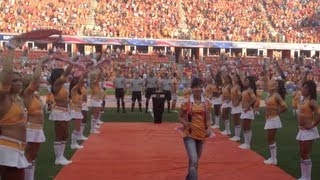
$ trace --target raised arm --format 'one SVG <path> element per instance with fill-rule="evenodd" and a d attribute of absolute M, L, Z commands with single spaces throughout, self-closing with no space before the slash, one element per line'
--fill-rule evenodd
<path fill-rule="evenodd" d="M 0 94 L 2 94 L 2 91 L 9 88 L 11 84 L 11 78 L 13 70 L 14 51 L 14 48 L 9 46 L 8 49 L 8 53 L 7 57 L 4 58 L 3 64 L 3 68 L 1 72 L 0 79 L 1 84 L 0 85 Z"/>
<path fill-rule="evenodd" d="M 71 72 L 71 71 L 73 67 L 73 63 L 71 61 L 71 64 L 70 62 L 67 68 L 66 68 L 60 78 L 58 79 L 57 80 L 53 85 L 53 88 L 55 92 L 58 92 L 66 81 L 66 79 Z M 75 56 L 73 59 L 73 62 L 74 62 L 78 60 L 79 58 L 79 56 Z"/>
<path fill-rule="evenodd" d="M 99 68 L 99 71 L 96 77 L 96 78 L 93 83 L 97 83 L 95 84 L 99 83 L 103 74 L 103 69 L 101 68 Z"/>
<path fill-rule="evenodd" d="M 0 73 L 0 118 L 7 112 L 9 107 L 8 99 L 9 91 L 10 93 L 11 82 L 13 71 L 13 67 L 14 51 L 14 47 L 10 48 L 9 46 L 9 51 L 7 56 L 8 57 L 4 58 L 3 66 L 3 70 Z M 0 128 L 0 135 L 1 133 L 1 126 Z"/>
<path fill-rule="evenodd" d="M 38 86 L 39 86 L 40 82 L 42 66 L 47 60 L 51 59 L 51 57 L 49 56 L 44 56 L 43 58 L 42 56 L 37 65 L 34 72 L 33 71 L 32 79 L 30 83 L 23 93 L 24 98 L 25 97 L 28 97 L 36 91 Z"/>

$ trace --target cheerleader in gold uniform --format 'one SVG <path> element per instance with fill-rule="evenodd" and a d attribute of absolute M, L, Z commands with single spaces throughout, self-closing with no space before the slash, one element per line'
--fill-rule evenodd
<path fill-rule="evenodd" d="M 102 100 L 104 96 L 104 93 L 101 88 L 100 83 L 102 81 L 102 77 L 103 71 L 104 70 L 100 69 L 96 72 L 92 72 L 90 78 L 91 97 L 92 114 L 91 123 L 91 128 L 90 133 L 92 133 L 97 134 L 101 132 L 97 130 L 98 124 L 98 120 L 100 115 L 100 111 L 102 106 Z"/>
<path fill-rule="evenodd" d="M 26 145 L 26 134 L 27 112 L 22 100 L 19 96 L 21 90 L 22 84 L 22 77 L 20 73 L 13 71 L 14 46 L 8 46 L 8 53 L 7 57 L 3 61 L 3 68 L 0 74 L 0 161 L 1 179 L 6 180 L 24 180 L 24 170 L 29 164 L 24 154 L 25 149 Z"/>
<path fill-rule="evenodd" d="M 52 70 L 51 75 L 49 81 L 51 85 L 55 104 L 49 116 L 49 120 L 54 121 L 55 127 L 55 136 L 54 149 L 56 158 L 55 163 L 57 165 L 67 165 L 73 162 L 68 160 L 64 157 L 64 153 L 68 136 L 68 123 L 71 119 L 69 108 L 69 92 L 65 84 L 68 81 L 67 78 L 73 67 L 71 63 L 65 70 L 61 68 L 57 68 Z M 79 57 L 75 57 L 74 60 L 78 60 Z"/>
<path fill-rule="evenodd" d="M 235 135 L 231 138 L 229 139 L 232 141 L 240 141 L 241 123 L 241 121 L 240 116 L 242 111 L 241 100 L 241 95 L 243 88 L 242 82 L 239 75 L 237 74 L 236 73 L 233 77 L 233 86 L 231 89 L 231 101 L 232 103 L 231 112 L 234 123 L 234 127 Z"/>
<path fill-rule="evenodd" d="M 220 128 L 220 123 L 221 105 L 222 103 L 221 94 L 222 80 L 220 72 L 218 72 L 215 76 L 212 90 L 212 94 L 211 103 L 213 106 L 214 110 L 214 114 L 215 122 L 212 128 Z"/>
<path fill-rule="evenodd" d="M 206 88 L 205 86 L 204 94 L 205 98 L 209 101 L 210 101 L 210 107 L 212 107 L 211 101 L 212 99 L 213 91 L 215 87 L 213 84 L 213 80 L 211 76 L 210 75 L 207 79 Z M 213 122 L 212 117 L 211 115 L 210 118 L 211 125 L 213 125 Z M 210 108 L 210 112 L 211 112 L 212 108 Z M 213 113 L 214 112 L 210 113 L 210 115 Z"/>
<path fill-rule="evenodd" d="M 269 147 L 271 157 L 267 160 L 264 161 L 265 164 L 277 164 L 277 154 L 276 135 L 277 129 L 281 128 L 282 126 L 279 114 L 285 112 L 288 108 L 285 102 L 284 103 L 286 92 L 286 91 L 283 80 L 274 80 L 272 79 L 265 83 L 267 83 L 268 90 L 268 96 L 265 100 L 265 117 L 266 121 L 264 129 L 267 131 L 267 139 Z"/>
<path fill-rule="evenodd" d="M 230 127 L 230 123 L 229 118 L 231 110 L 232 105 L 231 98 L 232 78 L 229 75 L 225 75 L 224 78 L 224 84 L 222 88 L 222 104 L 221 108 L 222 114 L 222 120 L 224 121 L 225 129 L 222 133 L 224 135 L 229 135 L 231 134 Z"/>
<path fill-rule="evenodd" d="M 84 147 L 76 142 L 81 138 L 82 132 L 80 131 L 81 129 L 81 122 L 84 117 L 83 118 L 82 109 L 82 91 L 82 86 L 84 86 L 84 77 L 82 76 L 81 78 L 77 77 L 73 77 L 70 83 L 69 89 L 70 97 L 70 104 L 71 110 L 70 114 L 74 124 L 74 129 L 71 135 L 71 149 L 81 149 Z"/>
<path fill-rule="evenodd" d="M 42 65 L 45 61 L 50 59 L 50 57 L 43 57 L 39 62 L 33 74 L 28 74 L 24 75 L 22 83 L 22 90 L 21 95 L 28 112 L 27 131 L 27 137 L 26 156 L 30 164 L 25 170 L 25 180 L 33 180 L 34 178 L 35 164 L 35 160 L 40 148 L 41 143 L 45 142 L 45 136 L 43 130 L 44 121 L 43 104 L 39 96 L 34 93 L 39 90 L 41 71 Z"/>
<path fill-rule="evenodd" d="M 312 180 L 311 175 L 312 163 L 310 155 L 312 148 L 313 140 L 319 138 L 319 135 L 317 127 L 320 121 L 320 117 L 319 115 L 320 111 L 318 106 L 317 101 L 316 85 L 314 81 L 310 80 L 306 81 L 302 84 L 301 92 L 303 99 L 299 105 L 298 118 L 299 132 L 296 138 L 298 140 L 300 148 L 300 156 L 301 160 L 300 164 L 301 168 L 301 176 L 300 180 Z"/>
<path fill-rule="evenodd" d="M 89 109 L 88 110 L 87 99 L 87 88 L 85 84 L 87 83 L 87 79 L 84 79 L 83 85 L 81 87 L 82 104 L 82 113 L 83 117 L 80 128 L 80 137 L 79 135 L 78 140 L 84 140 L 82 141 L 89 139 L 83 135 L 84 131 L 88 116 L 87 113 Z"/>
<path fill-rule="evenodd" d="M 241 100 L 242 110 L 240 118 L 243 120 L 244 139 L 244 143 L 239 146 L 239 148 L 244 149 L 250 149 L 251 140 L 252 134 L 251 125 L 251 121 L 254 120 L 254 116 L 253 107 L 256 100 L 256 86 L 254 77 L 250 76 L 249 76 L 245 78 L 243 82 L 244 90 L 242 93 L 242 102 Z"/>

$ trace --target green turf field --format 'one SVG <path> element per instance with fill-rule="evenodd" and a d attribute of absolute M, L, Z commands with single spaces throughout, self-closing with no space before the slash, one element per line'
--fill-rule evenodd
<path fill-rule="evenodd" d="M 281 115 L 283 127 L 279 130 L 277 135 L 278 157 L 278 166 L 285 171 L 295 177 L 300 177 L 300 163 L 298 143 L 295 138 L 298 131 L 296 118 L 293 117 L 291 110 Z M 63 166 L 55 166 L 54 163 L 53 140 L 54 140 L 53 122 L 47 120 L 45 123 L 45 132 L 47 140 L 42 146 L 36 162 L 36 179 L 39 180 L 53 179 L 62 167 Z M 256 116 L 256 120 L 252 123 L 253 126 L 252 149 L 264 157 L 269 159 L 269 149 L 266 140 L 265 132 L 264 128 L 263 109 L 260 109 L 261 115 Z M 102 118 L 105 122 L 154 122 L 150 114 L 140 113 L 116 113 L 114 108 L 108 108 Z M 319 140 L 315 140 L 313 148 L 312 157 L 313 168 L 312 166 L 312 180 L 320 179 L 320 144 Z M 177 122 L 178 117 L 178 113 L 165 113 L 163 119 L 166 122 Z M 74 152 L 69 148 L 70 140 L 69 140 L 65 155 L 70 158 Z M 287 96 L 287 102 L 289 106 L 291 103 L 291 97 Z M 86 134 L 88 134 L 89 128 L 86 129 Z M 72 125 L 70 125 L 70 130 L 72 129 Z M 220 127 L 223 127 L 222 122 Z"/>

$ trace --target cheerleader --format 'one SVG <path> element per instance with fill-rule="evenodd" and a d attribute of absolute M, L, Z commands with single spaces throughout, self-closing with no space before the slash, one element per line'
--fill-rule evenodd
<path fill-rule="evenodd" d="M 24 103 L 27 109 L 28 114 L 27 129 L 27 143 L 26 150 L 25 154 L 27 159 L 30 164 L 25 170 L 25 180 L 33 180 L 34 178 L 35 164 L 35 160 L 40 148 L 40 146 L 45 140 L 45 136 L 43 130 L 44 121 L 43 104 L 39 96 L 34 93 L 39 90 L 41 72 L 42 64 L 46 61 L 50 59 L 50 57 L 42 57 L 35 69 L 33 74 L 28 74 L 24 75 L 22 83 L 22 90 L 21 94 Z"/>
<path fill-rule="evenodd" d="M 213 80 L 211 76 L 209 76 L 208 78 L 207 76 L 207 81 L 206 86 L 204 90 L 204 96 L 210 103 L 210 111 L 212 110 L 211 106 L 212 107 L 211 101 L 213 93 L 213 89 L 216 87 L 213 85 Z M 210 118 L 211 126 L 213 125 L 212 115 L 211 117 L 212 111 L 210 114 Z"/>
<path fill-rule="evenodd" d="M 212 95 L 211 104 L 213 105 L 214 111 L 215 122 L 212 128 L 217 129 L 221 128 L 220 127 L 220 122 L 221 106 L 222 102 L 221 97 L 221 91 L 222 81 L 221 74 L 219 71 L 215 76 L 213 86 L 214 84 L 212 91 Z"/>
<path fill-rule="evenodd" d="M 83 92 L 81 90 L 84 85 L 84 78 L 82 75 L 81 78 L 77 77 L 73 77 L 70 83 L 69 89 L 70 99 L 70 106 L 71 110 L 70 114 L 74 124 L 74 129 L 71 135 L 71 149 L 81 149 L 84 147 L 76 142 L 80 139 L 82 134 L 81 129 L 81 122 L 84 117 L 83 118 L 82 109 L 82 94 Z"/>
<path fill-rule="evenodd" d="M 0 74 L 0 143 L 0 159 L 1 179 L 6 180 L 23 180 L 24 178 L 25 168 L 29 166 L 29 164 L 26 158 L 24 153 L 26 145 L 26 134 L 27 112 L 25 107 L 23 101 L 19 95 L 21 90 L 22 84 L 22 77 L 20 73 L 14 71 L 13 68 L 14 52 L 15 46 L 11 44 L 6 44 L 8 49 L 8 53 L 7 57 L 3 61 L 3 68 Z M 13 42 L 11 43 L 17 44 Z"/>
<path fill-rule="evenodd" d="M 298 118 L 299 132 L 296 138 L 298 140 L 300 149 L 300 154 L 301 162 L 300 160 L 301 172 L 301 176 L 300 180 L 311 180 L 311 175 L 312 163 L 310 155 L 311 154 L 313 141 L 319 137 L 317 126 L 320 122 L 319 109 L 317 102 L 317 93 L 315 81 L 309 80 L 302 83 L 301 93 L 303 97 L 303 101 L 299 104 L 298 113 Z"/>
<path fill-rule="evenodd" d="M 277 154 L 276 135 L 277 129 L 281 128 L 282 126 L 279 114 L 285 112 L 288 108 L 285 102 L 284 103 L 286 92 L 285 86 L 283 80 L 276 80 L 270 79 L 272 80 L 267 81 L 267 86 L 268 96 L 265 100 L 265 117 L 266 121 L 264 129 L 267 131 L 267 139 L 269 147 L 270 153 L 270 158 L 264 161 L 265 164 L 272 164 L 276 165 L 277 163 Z"/>
<path fill-rule="evenodd" d="M 222 120 L 224 121 L 225 129 L 221 134 L 225 135 L 229 135 L 231 134 L 230 127 L 230 123 L 229 118 L 231 110 L 232 105 L 231 100 L 231 95 L 232 81 L 231 77 L 227 74 L 225 74 L 223 80 L 224 80 L 224 84 L 222 88 L 222 104 L 221 108 L 222 114 Z"/>
<path fill-rule="evenodd" d="M 91 126 L 90 133 L 97 134 L 98 134 L 101 132 L 96 129 L 99 127 L 98 123 L 99 115 L 100 117 L 100 112 L 102 105 L 102 100 L 104 95 L 102 89 L 100 85 L 101 80 L 102 82 L 103 68 L 102 70 L 101 68 L 96 71 L 91 72 L 90 77 L 91 98 L 92 115 L 91 118 Z"/>
<path fill-rule="evenodd" d="M 89 109 L 88 110 L 87 99 L 87 89 L 86 85 L 87 81 L 87 74 L 85 74 L 86 76 L 85 80 L 84 78 L 83 81 L 83 86 L 82 84 L 81 88 L 80 92 L 81 90 L 82 108 L 82 115 L 83 117 L 81 122 L 79 135 L 78 140 L 80 140 L 84 141 L 88 139 L 88 138 L 83 135 L 84 131 L 88 116 L 87 113 Z"/>
<path fill-rule="evenodd" d="M 244 143 L 239 146 L 239 148 L 244 149 L 250 149 L 251 140 L 252 134 L 251 125 L 251 121 L 254 120 L 254 115 L 253 108 L 254 104 L 256 101 L 256 85 L 254 77 L 250 76 L 248 76 L 244 79 L 243 83 L 244 89 L 242 93 L 242 100 L 241 102 L 242 110 L 240 118 L 241 118 L 243 122 L 244 138 Z"/>
<path fill-rule="evenodd" d="M 241 95 L 243 88 L 242 82 L 239 75 L 237 74 L 236 73 L 233 77 L 233 86 L 231 89 L 231 101 L 232 103 L 231 112 L 234 123 L 234 127 L 235 135 L 231 138 L 229 139 L 232 141 L 240 141 L 241 124 L 240 117 L 242 111 L 241 102 Z"/>
<path fill-rule="evenodd" d="M 53 93 L 55 105 L 52 110 L 49 116 L 49 120 L 54 121 L 55 135 L 54 150 L 56 158 L 55 163 L 57 165 L 67 165 L 73 162 L 68 160 L 64 157 L 65 146 L 66 148 L 66 142 L 68 138 L 68 123 L 71 119 L 69 108 L 69 91 L 65 85 L 67 82 L 67 78 L 71 71 L 73 66 L 71 62 L 66 69 L 58 68 L 52 70 L 49 82 L 51 86 L 51 92 Z M 73 61 L 78 60 L 78 57 L 75 57 Z"/>

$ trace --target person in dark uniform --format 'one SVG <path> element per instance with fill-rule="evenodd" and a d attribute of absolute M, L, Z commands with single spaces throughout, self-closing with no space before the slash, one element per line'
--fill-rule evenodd
<path fill-rule="evenodd" d="M 148 111 L 149 101 L 151 97 L 151 94 L 157 90 L 158 78 L 153 76 L 155 75 L 154 74 L 152 70 L 149 74 L 149 75 L 145 80 L 145 87 L 146 91 L 145 89 L 146 95 L 145 93 L 146 101 L 146 106 L 145 113 L 149 112 Z"/>
<path fill-rule="evenodd" d="M 113 84 L 114 84 L 115 90 L 115 96 L 117 100 L 117 112 L 120 112 L 120 100 L 121 100 L 123 112 L 123 113 L 127 112 L 125 110 L 125 106 L 124 97 L 126 89 L 126 81 L 124 77 L 122 76 L 120 71 L 118 71 L 117 70 L 116 77 Z"/>

